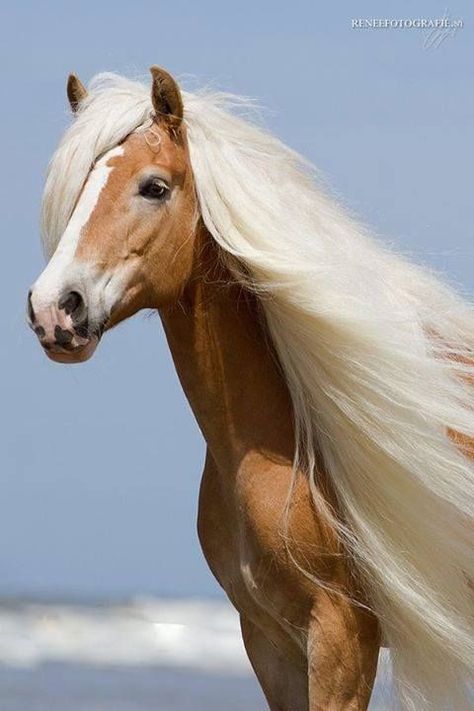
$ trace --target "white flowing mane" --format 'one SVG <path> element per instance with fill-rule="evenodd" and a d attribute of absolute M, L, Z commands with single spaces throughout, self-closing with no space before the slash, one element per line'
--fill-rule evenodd
<path fill-rule="evenodd" d="M 473 438 L 474 318 L 471 306 L 427 271 L 406 261 L 370 236 L 316 185 L 311 169 L 299 156 L 269 134 L 231 112 L 239 101 L 222 93 L 183 93 L 186 126 L 201 212 L 206 225 L 219 246 L 245 266 L 256 290 L 267 295 L 261 302 L 293 399 L 297 427 L 299 460 L 308 470 L 316 498 L 314 452 L 321 452 L 337 493 L 347 527 L 337 524 L 344 542 L 356 561 L 391 650 L 400 695 L 405 709 L 472 709 L 467 687 L 474 664 L 473 596 L 474 562 L 472 547 L 474 500 L 474 464 L 449 437 L 448 430 Z M 45 250 L 51 255 L 65 229 L 85 179 L 98 156 L 147 123 L 151 109 L 149 87 L 105 73 L 92 80 L 87 97 L 52 160 L 46 184 L 43 208 Z"/>

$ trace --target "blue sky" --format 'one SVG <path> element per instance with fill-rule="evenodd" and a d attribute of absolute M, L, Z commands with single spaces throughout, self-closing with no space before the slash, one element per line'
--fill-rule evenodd
<path fill-rule="evenodd" d="M 191 87 L 206 84 L 258 98 L 270 129 L 317 164 L 340 199 L 376 231 L 414 257 L 435 266 L 469 292 L 473 289 L 472 193 L 474 14 L 471 3 L 459 2 L 449 10 L 453 19 L 463 18 L 465 27 L 434 51 L 424 51 L 422 30 L 352 30 L 351 17 L 425 18 L 442 16 L 446 5 L 437 2 L 329 3 L 223 2 L 121 2 L 44 2 L 4 3 L 0 12 L 0 69 L 2 86 L 0 204 L 3 234 L 0 325 L 0 490 L 0 594 L 99 596 L 139 594 L 217 595 L 219 591 L 202 558 L 195 531 L 197 495 L 205 447 L 177 381 L 158 318 L 137 316 L 106 337 L 91 362 L 70 368 L 48 362 L 23 321 L 26 290 L 44 266 L 38 234 L 38 216 L 45 166 L 69 118 L 65 97 L 66 74 L 74 69 L 85 82 L 98 71 L 113 70 L 133 76 L 146 74 L 151 63 L 161 64 Z"/>

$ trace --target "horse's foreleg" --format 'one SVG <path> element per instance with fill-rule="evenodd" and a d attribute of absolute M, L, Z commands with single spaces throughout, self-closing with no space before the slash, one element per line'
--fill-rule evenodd
<path fill-rule="evenodd" d="M 321 594 L 313 612 L 308 632 L 308 665 L 309 707 L 310 711 L 367 711 L 376 673 L 380 641 L 378 624 L 374 617 L 363 609 L 352 606 L 348 601 Z"/>
<path fill-rule="evenodd" d="M 308 711 L 308 681 L 307 668 L 303 659 L 301 666 L 289 661 L 258 627 L 247 618 L 241 615 L 241 624 L 242 634 L 246 650 L 253 668 L 263 691 L 271 711 Z"/>

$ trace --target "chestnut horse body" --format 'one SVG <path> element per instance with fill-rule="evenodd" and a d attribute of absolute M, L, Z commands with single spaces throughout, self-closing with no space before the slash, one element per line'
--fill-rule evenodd
<path fill-rule="evenodd" d="M 159 310 L 179 377 L 208 447 L 200 494 L 198 525 L 200 541 L 209 566 L 240 615 L 244 645 L 272 711 L 360 710 L 367 709 L 376 671 L 381 636 L 370 585 L 354 563 L 327 511 L 333 512 L 336 522 L 345 515 L 322 452 L 316 451 L 316 476 L 311 480 L 303 468 L 294 468 L 296 441 L 293 393 L 282 369 L 262 307 L 262 298 L 234 275 L 241 267 L 232 256 L 224 258 L 202 214 L 183 118 L 182 96 L 173 79 L 164 71 L 152 67 L 152 118 L 93 158 L 92 171 L 63 220 L 59 245 L 53 245 L 51 260 L 29 295 L 29 320 L 49 358 L 62 362 L 80 362 L 91 355 L 103 332 L 145 307 Z M 88 95 L 77 77 L 69 77 L 68 95 L 78 122 L 87 117 Z M 46 186 L 53 203 L 56 183 Z"/>
<path fill-rule="evenodd" d="M 204 246 L 198 253 L 197 276 L 182 296 L 181 309 L 173 306 L 162 310 L 162 320 L 181 381 L 207 443 L 207 454 L 200 494 L 198 526 L 200 541 L 209 566 L 239 612 L 244 643 L 271 709 L 298 711 L 310 709 L 366 709 L 377 667 L 379 636 L 377 621 L 365 608 L 352 604 L 341 592 L 362 600 L 337 538 L 313 506 L 306 477 L 299 474 L 286 527 L 285 522 L 286 505 L 293 478 L 294 438 L 290 397 L 264 332 L 255 299 L 234 284 L 218 265 L 213 248 Z M 336 592 L 317 587 L 304 571 L 309 570 Z M 330 485 L 321 470 L 322 495 L 331 500 Z M 211 244 L 205 229 L 201 231 L 205 245 Z"/>

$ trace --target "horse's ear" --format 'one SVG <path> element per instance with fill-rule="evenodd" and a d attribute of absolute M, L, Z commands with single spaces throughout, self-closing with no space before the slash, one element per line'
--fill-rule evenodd
<path fill-rule="evenodd" d="M 87 91 L 85 87 L 75 73 L 71 73 L 68 78 L 67 85 L 67 94 L 71 109 L 73 113 L 76 113 L 80 103 L 87 95 Z"/>
<path fill-rule="evenodd" d="M 183 104 L 180 90 L 177 84 L 171 75 L 163 69 L 153 65 L 150 69 L 152 76 L 152 90 L 151 94 L 153 107 L 158 119 L 164 115 L 174 128 L 177 128 L 181 123 L 183 116 Z"/>

